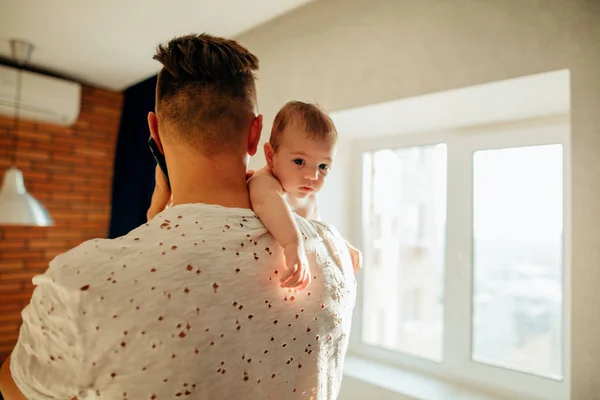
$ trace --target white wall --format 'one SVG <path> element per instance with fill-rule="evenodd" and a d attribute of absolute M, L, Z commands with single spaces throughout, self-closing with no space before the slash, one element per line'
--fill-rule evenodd
<path fill-rule="evenodd" d="M 321 219 L 332 224 L 349 240 L 353 240 L 353 231 L 350 219 L 352 210 L 352 199 L 349 195 L 351 184 L 358 184 L 358 177 L 354 177 L 350 168 L 351 164 L 354 160 L 351 159 L 351 142 L 348 140 L 340 140 L 338 146 L 338 150 L 334 165 L 327 178 L 326 184 L 319 194 L 319 215 Z"/>
<path fill-rule="evenodd" d="M 320 0 L 242 35 L 239 39 L 260 57 L 259 103 L 267 121 L 271 121 L 280 106 L 291 99 L 318 101 L 332 111 L 548 71 L 566 69 L 571 70 L 572 174 L 573 236 L 572 261 L 572 400 L 594 399 L 600 391 L 600 343 L 597 339 L 600 329 L 600 292 L 596 289 L 600 278 L 600 186 L 600 6 L 599 1 L 585 0 L 418 0 Z M 264 162 L 257 157 L 253 165 L 260 165 Z M 270 130 L 267 123 L 265 138 Z"/>

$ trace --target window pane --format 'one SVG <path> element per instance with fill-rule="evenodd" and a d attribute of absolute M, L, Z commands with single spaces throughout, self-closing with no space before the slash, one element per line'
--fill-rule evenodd
<path fill-rule="evenodd" d="M 442 354 L 443 312 L 443 281 L 445 250 L 446 190 L 446 145 L 436 145 L 397 149 L 387 149 L 365 154 L 363 158 L 363 204 L 364 270 L 364 290 L 362 338 L 365 343 L 440 361 Z"/>
<path fill-rule="evenodd" d="M 473 360 L 544 376 L 562 378 L 562 314 L 563 216 L 563 162 L 561 144 L 529 147 L 479 151 L 473 156 L 474 190 L 473 226 L 474 230 L 473 254 L 474 271 Z"/>

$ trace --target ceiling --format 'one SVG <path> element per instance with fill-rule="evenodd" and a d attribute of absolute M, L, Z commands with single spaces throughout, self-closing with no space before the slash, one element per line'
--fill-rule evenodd
<path fill-rule="evenodd" d="M 0 0 L 0 57 L 10 57 L 9 38 L 20 38 L 31 42 L 35 45 L 31 65 L 96 86 L 119 91 L 158 72 L 160 64 L 152 59 L 157 44 L 164 42 L 177 35 L 207 32 L 219 36 L 234 37 L 311 1 L 307 0 L 260 0 L 251 2 L 247 0 L 106 0 Z"/>

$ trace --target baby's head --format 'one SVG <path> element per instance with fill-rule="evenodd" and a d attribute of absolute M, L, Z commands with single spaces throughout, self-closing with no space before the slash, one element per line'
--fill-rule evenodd
<path fill-rule="evenodd" d="M 265 144 L 265 156 L 268 165 L 287 193 L 295 197 L 302 198 L 320 190 L 328 173 L 332 166 L 334 160 L 338 135 L 333 122 L 329 116 L 316 105 L 295 101 L 286 104 L 278 113 L 275 118 L 269 142 Z"/>

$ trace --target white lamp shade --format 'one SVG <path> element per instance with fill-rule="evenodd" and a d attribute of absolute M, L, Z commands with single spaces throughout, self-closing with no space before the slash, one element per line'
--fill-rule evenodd
<path fill-rule="evenodd" d="M 14 166 L 6 170 L 2 186 L 0 189 L 0 225 L 50 226 L 53 225 L 53 221 L 44 206 L 28 193 L 25 187 L 22 172 Z"/>

